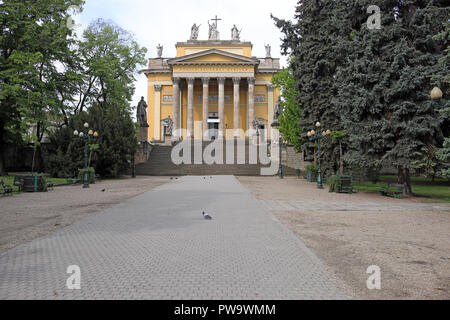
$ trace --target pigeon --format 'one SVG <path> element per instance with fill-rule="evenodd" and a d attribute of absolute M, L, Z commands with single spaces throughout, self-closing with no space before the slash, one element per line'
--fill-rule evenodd
<path fill-rule="evenodd" d="M 208 213 L 204 212 L 203 213 L 203 217 L 207 220 L 212 220 L 213 219 Z"/>
<path fill-rule="evenodd" d="M 104 189 L 100 191 L 104 192 L 107 191 L 105 190 L 107 189 Z"/>

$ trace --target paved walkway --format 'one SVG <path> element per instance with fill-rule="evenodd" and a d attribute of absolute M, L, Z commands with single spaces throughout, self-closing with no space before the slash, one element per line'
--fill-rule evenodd
<path fill-rule="evenodd" d="M 289 231 L 283 226 L 232 176 L 216 176 L 206 179 L 199 177 L 185 177 L 164 185 L 96 215 L 79 221 L 49 236 L 38 239 L 9 251 L 0 256 L 0 299 L 326 299 L 345 298 L 336 288 L 319 260 Z M 65 282 L 69 276 L 66 272 L 68 265 L 78 265 L 81 270 L 81 290 L 68 290 Z M 207 222 L 201 215 L 202 210 L 210 213 L 215 219 Z"/>

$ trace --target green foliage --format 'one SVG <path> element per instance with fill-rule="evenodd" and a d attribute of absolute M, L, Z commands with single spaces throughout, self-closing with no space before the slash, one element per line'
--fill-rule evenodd
<path fill-rule="evenodd" d="M 330 135 L 334 140 L 339 141 L 343 140 L 347 135 L 345 132 L 341 131 L 332 131 Z"/>
<path fill-rule="evenodd" d="M 129 102 L 132 98 L 135 89 L 134 84 L 136 80 L 137 67 L 146 63 L 145 56 L 147 49 L 139 46 L 130 33 L 122 29 L 113 23 L 99 19 L 90 24 L 83 34 L 83 41 L 79 42 L 79 47 L 77 52 L 80 62 L 78 68 L 73 71 L 79 74 L 81 78 L 81 82 L 78 88 L 78 96 L 80 97 L 76 104 L 75 112 L 83 112 L 88 107 L 94 103 L 102 104 L 116 104 L 130 109 Z"/>
<path fill-rule="evenodd" d="M 283 99 L 280 106 L 281 113 L 279 118 L 280 124 L 280 131 L 285 141 L 292 145 L 297 152 L 301 152 L 303 143 L 302 134 L 302 130 L 299 124 L 299 119 L 301 116 L 301 109 L 297 101 L 297 97 L 299 93 L 296 88 L 297 86 L 296 82 L 292 73 L 292 69 L 288 68 L 285 68 L 273 77 L 272 83 L 281 89 L 281 95 Z"/>
<path fill-rule="evenodd" d="M 89 184 L 95 184 L 95 169 L 92 167 L 87 167 L 88 175 Z M 83 182 L 84 180 L 84 173 L 85 171 L 83 167 L 82 169 L 78 169 L 78 176 L 79 180 Z"/>
<path fill-rule="evenodd" d="M 442 147 L 436 151 L 436 157 L 440 164 L 440 169 L 439 176 L 446 178 L 450 178 L 450 98 L 450 74 L 448 71 L 448 67 L 450 64 L 450 46 L 448 45 L 450 41 L 450 14 L 447 20 L 443 25 L 442 31 L 435 36 L 434 39 L 439 41 L 445 49 L 443 57 L 439 61 L 440 64 L 446 68 L 434 75 L 435 84 L 439 86 L 443 92 L 447 102 L 441 102 L 445 105 L 440 111 L 442 116 L 444 119 L 442 126 L 445 138 Z"/>
<path fill-rule="evenodd" d="M 4 147 L 7 143 L 21 143 L 23 133 L 28 132 L 31 127 L 37 137 L 37 141 L 41 141 L 48 128 L 50 118 L 59 114 L 62 105 L 61 98 L 58 94 L 58 89 L 66 88 L 67 83 L 66 70 L 64 66 L 68 64 L 73 56 L 71 46 L 74 42 L 72 32 L 67 26 L 68 8 L 72 5 L 82 6 L 83 0 L 9 0 L 0 2 L 0 151 L 0 171 L 5 171 L 2 164 Z"/>
<path fill-rule="evenodd" d="M 67 26 L 68 8 L 73 5 L 81 6 L 85 2 L 81 0 L 10 0 L 0 2 L 0 174 L 5 172 L 3 165 L 3 151 L 6 143 L 33 142 L 38 157 L 40 152 L 39 143 L 47 132 L 55 144 L 47 163 L 50 171 L 55 176 L 75 176 L 83 161 L 83 143 L 81 139 L 75 140 L 71 133 L 74 128 L 81 129 L 79 121 L 86 116 L 86 110 L 90 114 L 96 110 L 100 123 L 96 123 L 98 128 L 104 128 L 103 135 L 98 139 L 105 144 L 100 144 L 96 161 L 102 165 L 101 173 L 114 176 L 127 167 L 127 154 L 134 149 L 135 128 L 130 115 L 131 110 L 130 101 L 134 93 L 138 66 L 146 63 L 145 58 L 146 49 L 139 46 L 131 34 L 112 23 L 96 20 L 83 32 L 83 39 L 78 41 Z M 119 152 L 120 154 L 106 154 L 105 148 L 110 152 Z M 125 143 L 124 148 L 118 147 L 119 143 Z M 113 156 L 114 161 L 105 161 Z M 95 122 L 87 118 L 88 123 Z"/>
<path fill-rule="evenodd" d="M 95 152 L 96 156 L 91 159 L 91 165 L 96 168 L 96 172 L 103 176 L 118 177 L 120 173 L 129 169 L 130 165 L 129 160 L 131 155 L 136 152 L 137 144 L 137 139 L 135 125 L 128 111 L 115 105 L 110 105 L 105 109 L 95 103 L 87 112 L 71 117 L 68 128 L 57 130 L 51 137 L 53 148 L 49 151 L 51 154 L 48 161 L 48 172 L 57 177 L 64 177 L 68 176 L 73 177 L 78 174 L 78 169 L 84 167 L 84 140 L 72 135 L 73 130 L 83 130 L 83 123 L 88 122 L 91 128 L 99 133 L 98 138 L 91 138 L 91 142 L 96 142 L 89 144 Z"/>
<path fill-rule="evenodd" d="M 339 192 L 340 180 L 339 176 L 335 175 L 334 175 L 330 177 L 326 180 L 326 183 L 329 187 L 329 192 Z"/>
<path fill-rule="evenodd" d="M 443 144 L 443 148 L 439 149 L 436 154 L 437 157 L 440 161 L 443 167 L 440 172 L 438 176 L 445 178 L 450 179 L 450 138 L 446 138 Z"/>
<path fill-rule="evenodd" d="M 442 142 L 444 123 L 437 104 L 430 101 L 431 77 L 437 74 L 448 75 L 447 65 L 438 64 L 447 43 L 440 35 L 441 43 L 432 37 L 448 17 L 448 8 L 444 1 L 384 0 L 339 1 L 327 0 L 320 1 L 305 0 L 298 4 L 295 22 L 274 19 L 284 35 L 283 50 L 293 56 L 292 70 L 301 95 L 297 98 L 303 110 L 300 123 L 305 131 L 312 129 L 315 121 L 320 120 L 324 129 L 345 131 L 348 137 L 340 141 L 341 151 L 345 148 L 345 161 L 353 168 L 366 170 L 377 169 L 385 165 L 398 167 L 399 181 L 407 184 L 407 193 L 411 192 L 409 177 L 414 163 L 427 156 L 426 151 L 433 146 L 439 146 Z M 322 157 L 325 169 L 333 165 L 337 152 L 336 144 L 331 140 L 325 139 Z M 381 10 L 381 30 L 367 28 L 368 15 L 366 11 L 369 5 L 377 5 Z"/>
<path fill-rule="evenodd" d="M 292 56 L 290 64 L 296 86 L 296 91 L 302 93 L 296 96 L 296 105 L 301 105 L 302 111 L 297 121 L 303 130 L 302 135 L 303 149 L 313 149 L 314 143 L 305 135 L 308 131 L 315 128 L 315 122 L 320 121 L 324 129 L 339 130 L 343 129 L 339 119 L 342 106 L 333 101 L 337 91 L 335 76 L 337 67 L 343 64 L 347 59 L 346 52 L 341 50 L 335 50 L 341 37 L 350 35 L 352 29 L 345 23 L 346 11 L 339 12 L 341 8 L 341 1 L 323 0 L 325 1 L 306 0 L 298 4 L 296 11 L 296 18 L 294 22 L 273 18 L 284 35 L 282 47 L 285 54 Z M 328 139 L 321 146 L 321 156 L 324 170 L 335 171 L 335 160 L 339 156 L 339 146 Z"/>

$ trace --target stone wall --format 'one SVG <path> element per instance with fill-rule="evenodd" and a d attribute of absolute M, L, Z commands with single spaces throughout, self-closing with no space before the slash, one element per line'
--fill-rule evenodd
<path fill-rule="evenodd" d="M 143 141 L 138 147 L 138 149 L 135 155 L 135 164 L 144 163 L 148 161 L 149 157 L 153 147 L 151 144 L 146 141 Z"/>
<path fill-rule="evenodd" d="M 283 159 L 286 166 L 295 169 L 299 169 L 303 171 L 304 171 L 306 166 L 311 164 L 313 162 L 306 161 L 305 162 L 303 153 L 296 153 L 293 147 L 291 146 L 287 146 L 284 150 L 285 155 L 284 159 Z"/>

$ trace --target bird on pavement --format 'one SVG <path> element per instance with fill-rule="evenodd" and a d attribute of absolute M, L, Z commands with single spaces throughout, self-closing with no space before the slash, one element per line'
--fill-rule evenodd
<path fill-rule="evenodd" d="M 104 189 L 100 191 L 104 192 L 107 191 L 105 190 L 107 189 Z"/>
<path fill-rule="evenodd" d="M 202 213 L 204 218 L 207 220 L 212 220 L 213 219 L 208 213 L 204 212 Z"/>

